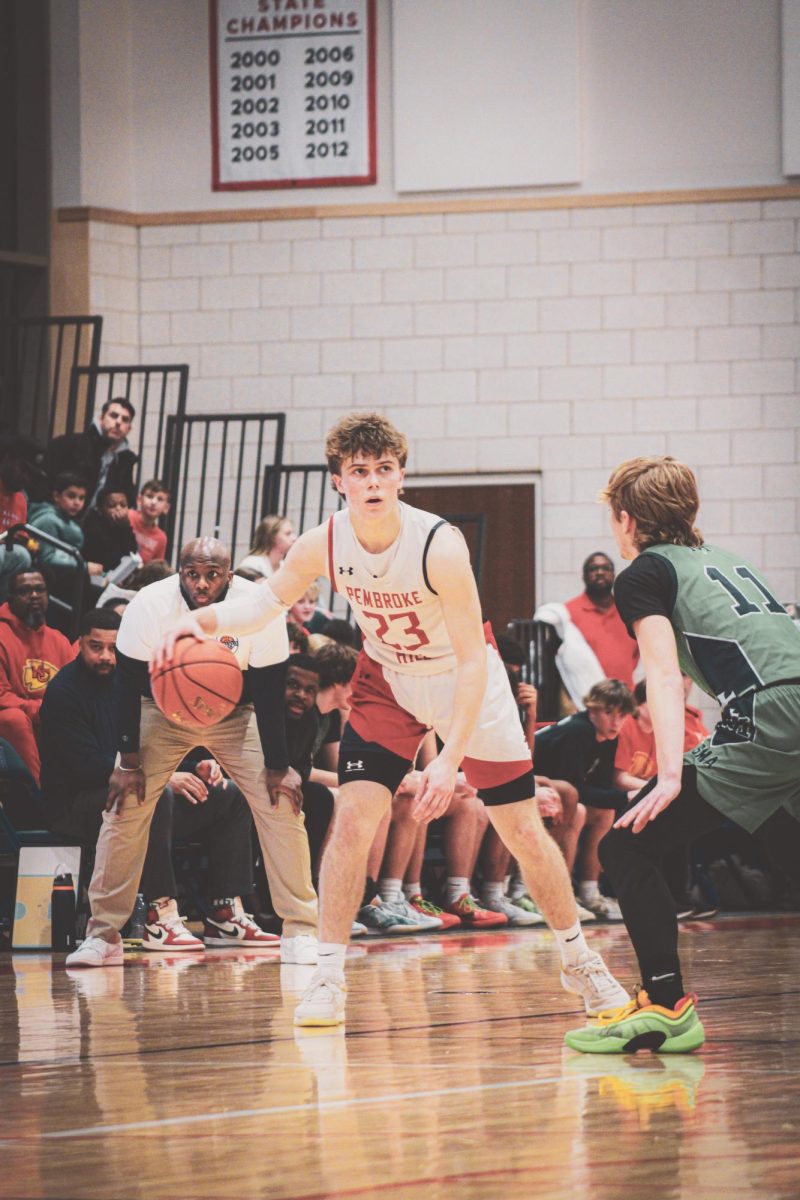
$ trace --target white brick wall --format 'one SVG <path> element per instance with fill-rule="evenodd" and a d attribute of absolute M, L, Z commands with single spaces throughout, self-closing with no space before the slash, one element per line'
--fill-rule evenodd
<path fill-rule="evenodd" d="M 756 202 L 227 223 L 133 228 L 91 224 L 92 306 L 105 317 L 104 360 L 166 359 L 191 362 L 189 403 L 196 408 L 288 409 L 290 415 L 287 448 L 289 459 L 321 459 L 320 436 L 339 413 L 354 406 L 383 408 L 406 429 L 411 441 L 411 469 L 427 473 L 517 470 L 540 471 L 543 487 L 544 598 L 561 599 L 578 591 L 581 558 L 596 548 L 614 549 L 594 498 L 612 466 L 629 455 L 670 452 L 696 466 L 704 499 L 700 527 L 766 566 L 781 596 L 800 598 L 800 440 L 798 287 L 800 283 L 800 202 Z"/>

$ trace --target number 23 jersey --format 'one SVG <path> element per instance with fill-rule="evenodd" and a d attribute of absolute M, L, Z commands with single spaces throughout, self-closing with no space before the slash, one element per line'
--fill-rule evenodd
<path fill-rule="evenodd" d="M 431 675 L 447 671 L 458 665 L 446 627 L 441 601 L 431 586 L 427 571 L 428 550 L 438 528 L 448 523 L 441 518 L 400 502 L 401 527 L 397 538 L 388 549 L 377 555 L 368 553 L 356 538 L 347 509 L 342 509 L 330 518 L 328 526 L 328 568 L 333 587 L 350 603 L 364 638 L 364 651 L 376 662 L 404 674 Z"/>

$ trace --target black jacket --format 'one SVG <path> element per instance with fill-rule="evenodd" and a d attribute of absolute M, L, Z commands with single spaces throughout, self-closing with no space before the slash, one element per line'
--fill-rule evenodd
<path fill-rule="evenodd" d="M 84 525 L 84 541 L 82 551 L 85 562 L 100 562 L 106 572 L 116 567 L 125 555 L 136 553 L 138 548 L 133 530 L 129 522 L 121 523 L 113 522 L 96 510 L 92 510 L 87 516 Z"/>
<path fill-rule="evenodd" d="M 47 451 L 47 470 L 51 482 L 59 472 L 74 471 L 85 477 L 87 484 L 87 507 L 94 496 L 100 475 L 102 458 L 110 444 L 104 437 L 94 422 L 85 432 L 61 435 L 52 440 Z M 113 457 L 104 485 L 125 492 L 131 506 L 135 500 L 134 471 L 139 458 L 126 443 Z"/>
<path fill-rule="evenodd" d="M 45 809 L 50 826 L 69 811 L 78 792 L 105 786 L 114 767 L 116 752 L 112 702 L 113 675 L 103 679 L 87 669 L 80 656 L 60 670 L 47 687 L 40 712 L 41 785 Z"/>

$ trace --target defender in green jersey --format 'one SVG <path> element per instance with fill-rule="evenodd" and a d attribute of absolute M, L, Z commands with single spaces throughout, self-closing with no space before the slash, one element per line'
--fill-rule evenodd
<path fill-rule="evenodd" d="M 685 995 L 678 956 L 676 910 L 659 865 L 665 852 L 719 826 L 727 817 L 752 832 L 781 806 L 800 819 L 800 633 L 758 570 L 733 552 L 706 546 L 694 523 L 700 503 L 692 470 L 667 457 L 629 460 L 613 473 L 603 496 L 610 506 L 612 527 L 621 555 L 632 564 L 616 578 L 615 597 L 620 613 L 640 647 L 648 683 L 648 701 L 655 731 L 658 773 L 600 845 L 600 858 L 613 884 L 641 968 L 643 988 L 629 1004 L 593 1026 L 566 1034 L 567 1046 L 590 1053 L 629 1053 L 641 1048 L 678 1053 L 697 1048 L 705 1039 L 692 994 Z M 712 735 L 684 757 L 681 670 L 722 705 L 722 716 Z"/>

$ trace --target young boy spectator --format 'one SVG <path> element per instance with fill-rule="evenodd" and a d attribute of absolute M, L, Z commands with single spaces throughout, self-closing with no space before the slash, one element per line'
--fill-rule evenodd
<path fill-rule="evenodd" d="M 86 503 L 86 481 L 75 472 L 61 472 L 54 481 L 51 501 L 32 506 L 29 524 L 82 552 L 84 544 L 84 532 L 77 521 Z M 38 561 L 58 577 L 63 570 L 74 571 L 76 565 L 75 560 L 69 553 L 42 540 L 39 546 Z M 89 575 L 100 575 L 103 568 L 99 562 L 87 562 Z M 58 588 L 54 586 L 53 591 L 58 595 Z"/>
<path fill-rule="evenodd" d="M 579 852 L 577 897 L 580 904 L 602 919 L 622 920 L 617 904 L 599 892 L 600 863 L 597 854 L 598 845 L 613 823 L 616 813 L 624 809 L 627 802 L 627 793 L 614 784 L 614 767 L 617 741 L 624 717 L 634 710 L 633 695 L 620 680 L 612 679 L 595 684 L 583 699 L 586 709 L 541 730 L 536 734 L 534 756 L 536 772 L 553 780 L 565 780 L 576 788 L 580 802 L 586 806 L 587 815 L 582 844 Z"/>
<path fill-rule="evenodd" d="M 320 592 L 320 585 L 315 582 L 310 585 L 302 597 L 289 610 L 289 618 L 293 621 L 308 634 L 320 633 L 324 631 L 324 626 L 330 621 L 330 614 L 318 607 Z M 332 640 L 342 640 L 340 637 Z"/>
<path fill-rule="evenodd" d="M 151 479 L 142 486 L 137 498 L 137 508 L 128 512 L 129 520 L 135 536 L 140 556 L 144 564 L 154 560 L 166 558 L 167 544 L 167 535 L 159 526 L 159 519 L 168 513 L 170 506 L 170 492 L 164 483 L 157 479 Z"/>
<path fill-rule="evenodd" d="M 74 659 L 75 650 L 65 636 L 47 625 L 45 616 L 49 599 L 47 584 L 42 572 L 30 569 L 18 572 L 10 578 L 8 603 L 0 607 L 0 736 L 8 741 L 20 756 L 38 785 L 40 778 L 40 755 L 37 741 L 40 708 L 48 684 L 62 666 Z"/>
<path fill-rule="evenodd" d="M 127 498 L 123 490 L 105 489 L 98 494 L 96 508 L 88 513 L 84 525 L 84 558 L 101 564 L 104 573 L 114 569 L 126 555 L 137 553 L 137 542 L 128 517 L 129 511 Z"/>

